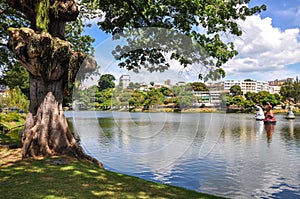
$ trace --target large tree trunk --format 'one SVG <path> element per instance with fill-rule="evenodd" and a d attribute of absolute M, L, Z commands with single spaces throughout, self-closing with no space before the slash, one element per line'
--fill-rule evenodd
<path fill-rule="evenodd" d="M 72 153 L 73 148 L 76 147 L 76 142 L 68 128 L 67 122 L 62 109 L 63 92 L 63 83 L 62 79 L 55 81 L 45 81 L 42 79 L 36 79 L 32 74 L 30 77 L 30 92 L 31 102 L 28 115 L 27 116 L 23 136 L 23 144 L 22 153 L 23 157 L 34 156 L 40 154 L 65 154 Z"/>
<path fill-rule="evenodd" d="M 79 52 L 72 51 L 70 43 L 62 40 L 57 37 L 53 38 L 50 34 L 46 33 L 37 34 L 34 30 L 27 28 L 14 29 L 12 27 L 9 31 L 9 37 L 8 46 L 17 58 L 26 68 L 30 74 L 30 105 L 29 112 L 27 116 L 24 131 L 22 137 L 23 143 L 22 154 L 24 158 L 33 156 L 44 155 L 57 155 L 66 154 L 89 160 L 103 167 L 101 163 L 95 159 L 85 154 L 83 150 L 76 142 L 68 127 L 68 125 L 62 109 L 64 90 L 69 88 L 68 84 L 73 83 L 76 75 L 80 67 L 89 71 L 96 67 L 96 62 L 84 54 Z"/>

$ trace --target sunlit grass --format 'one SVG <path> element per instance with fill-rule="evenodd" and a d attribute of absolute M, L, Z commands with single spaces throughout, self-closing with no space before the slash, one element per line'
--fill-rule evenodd
<path fill-rule="evenodd" d="M 10 149 L 0 147 L 0 198 L 11 199 L 9 198 L 21 199 L 25 198 L 62 199 L 77 198 L 75 199 L 106 198 L 131 198 L 136 199 L 151 198 L 181 198 L 185 199 L 198 198 L 219 198 L 216 197 L 176 187 L 150 182 L 134 177 L 101 169 L 94 165 L 88 162 L 70 158 L 71 157 L 63 157 L 41 158 L 22 160 L 20 149 L 8 150 Z M 14 143 L 21 147 L 21 140 L 19 134 L 19 128 L 8 133 L 0 132 L 0 145 L 8 145 Z M 20 125 L 16 121 L 13 126 Z M 6 128 L 13 128 L 11 126 Z"/>
<path fill-rule="evenodd" d="M 16 158 L 14 161 L 10 158 L 17 154 L 14 150 L 0 149 L 0 188 L 1 198 L 90 198 L 160 198 L 218 198 L 185 189 L 146 181 L 138 178 L 116 173 L 101 169 L 91 163 L 67 157 L 57 157 L 38 159 L 21 160 L 20 158 Z M 60 162 L 63 164 L 56 164 Z"/>

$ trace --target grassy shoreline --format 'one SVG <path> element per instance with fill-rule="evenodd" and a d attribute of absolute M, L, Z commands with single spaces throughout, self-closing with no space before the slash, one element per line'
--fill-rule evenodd
<path fill-rule="evenodd" d="M 208 199 L 221 198 L 214 196 L 200 193 L 182 188 L 147 181 L 139 178 L 104 170 L 89 162 L 65 156 L 53 157 L 40 157 L 22 160 L 21 155 L 20 148 L 13 149 L 9 149 L 11 144 L 17 143 L 21 144 L 18 130 L 7 132 L 0 132 L 0 194 L 1 198 L 21 198 L 51 198 L 55 199 L 88 198 L 147 198 L 168 198 L 172 199 L 181 198 L 199 198 Z"/>
<path fill-rule="evenodd" d="M 21 160 L 20 149 L 10 149 L 0 148 L 0 189 L 1 197 L 6 198 L 70 198 L 159 198 L 201 198 L 206 199 L 221 198 L 214 196 L 200 193 L 182 188 L 147 181 L 134 177 L 101 169 L 92 163 L 64 156 L 56 157 L 47 157 Z"/>

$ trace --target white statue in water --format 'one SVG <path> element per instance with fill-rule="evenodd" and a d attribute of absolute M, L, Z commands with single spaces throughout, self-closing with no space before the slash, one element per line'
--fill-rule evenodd
<path fill-rule="evenodd" d="M 256 105 L 254 105 L 256 109 L 256 111 L 257 111 L 255 116 L 254 116 L 256 120 L 264 120 L 265 118 L 265 116 L 263 110 L 260 106 Z"/>
<path fill-rule="evenodd" d="M 295 119 L 295 115 L 293 111 L 293 109 L 294 107 L 290 105 L 288 108 L 288 113 L 287 113 L 285 118 L 288 119 Z"/>

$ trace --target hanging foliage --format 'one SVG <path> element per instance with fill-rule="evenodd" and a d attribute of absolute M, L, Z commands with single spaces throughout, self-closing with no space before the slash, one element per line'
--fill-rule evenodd
<path fill-rule="evenodd" d="M 37 17 L 36 18 L 36 24 L 37 28 L 38 28 L 43 32 L 48 32 L 48 26 L 50 22 L 49 13 L 50 4 L 50 0 L 41 0 L 38 4 L 36 8 Z"/>

